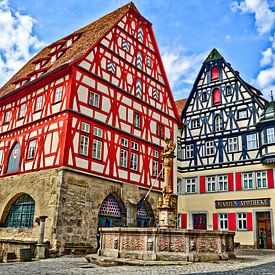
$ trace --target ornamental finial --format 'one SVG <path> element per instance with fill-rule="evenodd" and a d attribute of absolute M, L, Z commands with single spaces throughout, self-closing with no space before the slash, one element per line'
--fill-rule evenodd
<path fill-rule="evenodd" d="M 271 97 L 271 101 L 274 101 L 273 96 L 273 91 L 272 90 L 270 91 Z"/>

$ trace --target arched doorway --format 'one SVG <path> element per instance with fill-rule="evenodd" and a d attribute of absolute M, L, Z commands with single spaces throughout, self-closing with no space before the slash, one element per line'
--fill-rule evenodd
<path fill-rule="evenodd" d="M 147 200 L 141 199 L 137 205 L 137 210 L 136 214 L 137 226 L 140 227 L 146 227 L 153 226 L 154 224 L 154 215 L 150 204 Z"/>
<path fill-rule="evenodd" d="M 126 213 L 124 205 L 119 196 L 113 193 L 114 194 L 109 194 L 104 200 L 100 207 L 99 212 L 99 227 L 119 227 L 124 225 L 126 220 Z"/>

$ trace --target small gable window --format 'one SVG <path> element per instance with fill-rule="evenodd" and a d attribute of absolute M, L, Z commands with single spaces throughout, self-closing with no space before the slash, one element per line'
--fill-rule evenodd
<path fill-rule="evenodd" d="M 203 93 L 202 91 L 201 99 L 202 97 L 202 102 L 208 101 L 207 100 L 207 93 L 205 90 Z"/>
<path fill-rule="evenodd" d="M 227 87 L 226 85 L 226 96 L 229 96 L 233 94 L 232 88 L 229 84 Z"/>
<path fill-rule="evenodd" d="M 221 99 L 220 90 L 217 88 L 213 90 L 213 105 L 220 105 L 221 103 Z"/>
<path fill-rule="evenodd" d="M 211 73 L 211 81 L 215 81 L 219 79 L 219 71 L 217 66 L 216 66 L 212 68 Z"/>
<path fill-rule="evenodd" d="M 42 100 L 43 100 L 42 96 L 38 96 L 36 100 L 35 111 L 40 111 L 42 108 Z"/>
<path fill-rule="evenodd" d="M 20 106 L 19 115 L 19 119 L 23 118 L 25 116 L 26 110 L 26 103 L 25 103 Z"/>
<path fill-rule="evenodd" d="M 55 95 L 54 103 L 60 102 L 62 98 L 62 94 L 63 88 L 62 86 L 58 86 L 60 87 L 56 88 Z"/>

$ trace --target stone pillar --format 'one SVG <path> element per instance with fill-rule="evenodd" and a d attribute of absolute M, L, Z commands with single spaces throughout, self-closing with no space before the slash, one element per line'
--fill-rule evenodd
<path fill-rule="evenodd" d="M 158 204 L 157 209 L 158 207 L 159 226 L 162 228 L 176 228 L 176 206 L 173 200 L 172 193 L 172 182 L 173 160 L 175 157 L 174 150 L 175 152 L 175 144 L 173 144 L 172 140 L 168 138 L 165 139 L 166 144 L 166 148 L 162 154 L 164 165 L 164 186 L 162 190 L 162 198 L 159 198 Z"/>
<path fill-rule="evenodd" d="M 38 242 L 36 246 L 36 250 L 37 254 L 36 253 L 36 258 L 41 259 L 45 258 L 46 255 L 45 254 L 46 249 L 44 243 L 45 225 L 45 223 L 47 216 L 40 216 L 40 217 L 36 219 L 36 220 L 40 226 Z"/>

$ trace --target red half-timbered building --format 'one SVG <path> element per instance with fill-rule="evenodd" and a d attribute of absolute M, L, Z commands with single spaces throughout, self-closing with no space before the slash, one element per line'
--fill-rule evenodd
<path fill-rule="evenodd" d="M 11 239 L 16 239 L 23 243 L 35 241 L 38 236 L 39 225 L 34 222 L 36 217 L 47 216 L 45 239 L 53 250 L 63 253 L 67 249 L 81 243 L 90 248 L 96 248 L 96 234 L 98 226 L 134 225 L 139 226 L 149 226 L 155 223 L 154 212 L 163 181 L 161 154 L 164 143 L 164 137 L 175 139 L 179 117 L 165 73 L 151 24 L 138 11 L 132 2 L 46 47 L 32 59 L 0 89 L 0 169 L 1 173 L 0 208 L 1 221 L 0 238 L 3 246 Z M 151 186 L 152 191 L 146 200 L 142 200 Z"/>

